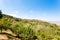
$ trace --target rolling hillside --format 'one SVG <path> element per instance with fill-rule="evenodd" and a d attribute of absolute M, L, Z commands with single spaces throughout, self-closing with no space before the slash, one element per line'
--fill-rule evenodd
<path fill-rule="evenodd" d="M 56 24 L 60 26 L 60 21 L 53 21 L 55 22 L 50 22 Z"/>
<path fill-rule="evenodd" d="M 23 40 L 37 40 L 35 39 L 40 40 L 60 40 L 60 27 L 55 24 L 54 24 L 40 20 L 36 20 L 32 19 L 33 20 L 28 19 L 16 18 L 15 17 L 3 14 L 0 14 L 1 15 L 0 18 L 0 35 L 1 35 L 5 36 L 4 35 L 7 37 L 7 40 L 10 39 Z M 1 38 L 1 36 L 0 37 L 0 39 L 2 39 L 4 38 Z"/>

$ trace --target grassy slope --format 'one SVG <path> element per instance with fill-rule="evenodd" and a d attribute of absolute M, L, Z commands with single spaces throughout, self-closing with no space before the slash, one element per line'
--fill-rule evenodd
<path fill-rule="evenodd" d="M 3 15 L 3 16 L 0 20 L 0 28 L 2 25 L 2 29 L 6 29 L 5 30 L 9 29 L 15 34 L 19 37 L 22 37 L 22 40 L 30 40 L 28 39 L 33 40 L 36 38 L 39 40 L 59 40 L 60 38 L 60 28 L 55 24 L 53 24 L 39 20 L 33 20 L 25 19 L 17 18 L 7 15 Z"/>

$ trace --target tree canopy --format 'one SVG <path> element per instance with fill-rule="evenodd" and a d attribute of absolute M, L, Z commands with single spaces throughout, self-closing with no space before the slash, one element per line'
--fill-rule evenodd
<path fill-rule="evenodd" d="M 0 9 L 0 18 L 2 18 L 2 11 Z"/>

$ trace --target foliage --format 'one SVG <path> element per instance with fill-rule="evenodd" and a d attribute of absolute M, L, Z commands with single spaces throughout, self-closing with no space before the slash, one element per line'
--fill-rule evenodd
<path fill-rule="evenodd" d="M 15 34 L 19 37 L 21 37 L 21 40 L 36 40 L 34 39 L 41 40 L 60 40 L 60 30 L 59 26 L 55 25 L 57 24 L 53 24 L 46 22 L 37 20 L 33 20 L 23 19 L 16 18 L 8 15 L 3 15 L 3 16 L 0 20 L 0 27 L 3 27 L 1 28 L 0 29 L 0 30 L 4 31 L 2 29 L 6 30 L 9 29 Z"/>
<path fill-rule="evenodd" d="M 2 18 L 2 13 L 0 9 L 0 18 Z"/>

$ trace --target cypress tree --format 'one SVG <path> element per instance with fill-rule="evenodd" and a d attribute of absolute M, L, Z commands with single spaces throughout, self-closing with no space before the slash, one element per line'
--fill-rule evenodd
<path fill-rule="evenodd" d="M 2 18 L 2 11 L 0 9 L 0 18 Z"/>

